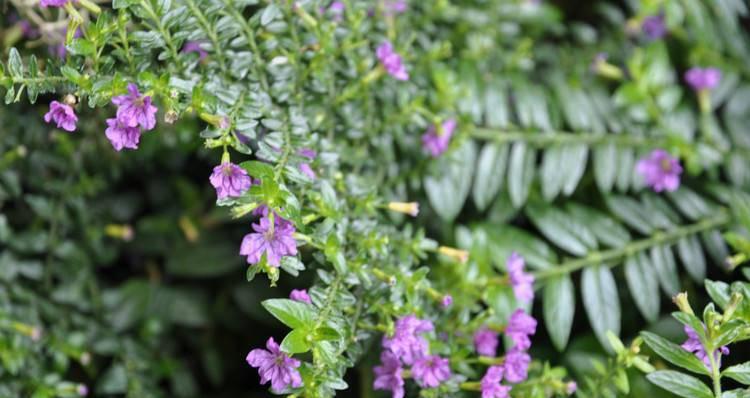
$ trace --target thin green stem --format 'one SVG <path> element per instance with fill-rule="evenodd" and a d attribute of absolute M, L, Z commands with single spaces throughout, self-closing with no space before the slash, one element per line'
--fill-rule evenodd
<path fill-rule="evenodd" d="M 729 214 L 726 209 L 721 209 L 716 217 L 709 218 L 665 232 L 659 232 L 648 238 L 632 242 L 620 248 L 602 251 L 594 252 L 582 258 L 565 262 L 557 266 L 542 270 L 535 273 L 536 279 L 542 279 L 572 273 L 583 268 L 615 261 L 638 252 L 643 251 L 655 246 L 673 243 L 684 237 L 719 228 L 728 224 L 730 220 Z"/>
<path fill-rule="evenodd" d="M 182 65 L 176 48 L 173 42 L 171 34 L 164 26 L 161 21 L 161 16 L 157 14 L 152 5 L 150 0 L 143 0 L 141 3 L 142 7 L 154 24 L 157 31 L 162 35 L 168 50 L 178 70 L 182 70 Z"/>
<path fill-rule="evenodd" d="M 721 383 L 721 377 L 720 370 L 715 357 L 714 353 L 710 353 L 712 354 L 708 355 L 712 372 L 711 377 L 713 382 L 713 386 L 714 394 L 715 398 L 721 398 L 722 394 Z"/>
<path fill-rule="evenodd" d="M 203 31 L 208 37 L 214 47 L 213 49 L 222 72 L 227 73 L 228 71 L 225 60 L 225 56 L 223 51 L 223 47 L 218 38 L 214 25 L 211 24 L 197 5 L 196 5 L 194 0 L 186 0 L 186 3 L 197 20 Z"/>

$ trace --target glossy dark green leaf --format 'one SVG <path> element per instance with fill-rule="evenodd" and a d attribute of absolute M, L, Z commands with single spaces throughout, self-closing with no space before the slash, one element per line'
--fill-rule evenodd
<path fill-rule="evenodd" d="M 636 255 L 628 257 L 625 261 L 624 270 L 626 281 L 631 295 L 638 309 L 644 317 L 650 322 L 655 322 L 658 318 L 659 314 L 660 302 L 659 285 L 657 280 L 657 276 L 652 265 L 646 256 L 641 252 Z"/>
<path fill-rule="evenodd" d="M 729 367 L 722 371 L 722 376 L 728 377 L 746 385 L 750 385 L 750 362 L 746 362 L 741 364 L 740 364 Z"/>
<path fill-rule="evenodd" d="M 502 186 L 505 176 L 506 166 L 508 162 L 509 146 L 504 144 L 492 143 L 488 143 L 483 148 L 479 156 L 472 193 L 473 200 L 479 210 L 484 210 L 487 208 Z"/>
<path fill-rule="evenodd" d="M 613 276 L 609 268 L 605 266 L 594 266 L 585 268 L 582 273 L 581 280 L 581 287 L 584 307 L 593 330 L 601 345 L 608 350 L 611 350 L 605 332 L 610 331 L 616 335 L 619 335 L 620 329 L 621 313 L 617 287 Z"/>
<path fill-rule="evenodd" d="M 561 276 L 550 278 L 545 283 L 543 296 L 544 318 L 546 327 L 552 341 L 556 348 L 561 351 L 566 347 L 570 334 L 575 313 L 575 299 L 574 286 L 569 275 L 565 274 Z"/>
<path fill-rule="evenodd" d="M 511 150 L 507 181 L 510 198 L 514 207 L 519 208 L 526 202 L 534 176 L 535 165 L 536 161 L 536 151 L 530 148 L 525 143 L 519 142 L 514 144 Z"/>
<path fill-rule="evenodd" d="M 585 220 L 580 220 L 569 216 L 553 207 L 543 203 L 532 202 L 527 205 L 526 212 L 534 224 L 542 233 L 546 238 L 570 253 L 579 256 L 583 256 L 590 250 L 596 249 L 597 246 L 595 237 L 588 227 L 584 224 Z"/>
<path fill-rule="evenodd" d="M 424 180 L 424 187 L 431 205 L 442 220 L 450 222 L 459 214 L 467 198 L 472 181 L 476 159 L 476 144 L 472 141 L 465 141 L 461 147 L 440 158 L 437 170 L 431 175 L 426 176 Z"/>
<path fill-rule="evenodd" d="M 650 373 L 646 376 L 648 380 L 660 387 L 678 396 L 685 398 L 713 398 L 711 391 L 703 382 L 696 378 L 679 372 L 666 370 L 661 370 Z"/>
<path fill-rule="evenodd" d="M 690 236 L 681 238 L 677 244 L 677 250 L 681 261 L 688 273 L 693 279 L 695 281 L 699 283 L 705 279 L 706 267 L 705 259 L 702 248 L 698 239 L 694 234 Z"/>
<path fill-rule="evenodd" d="M 665 293 L 670 296 L 677 294 L 680 290 L 680 283 L 674 256 L 669 246 L 664 245 L 662 246 L 654 246 L 650 251 L 650 259 L 657 276 L 660 285 Z"/>
<path fill-rule="evenodd" d="M 692 372 L 700 374 L 709 375 L 708 369 L 703 362 L 696 357 L 693 353 L 686 350 L 680 346 L 660 336 L 650 332 L 644 331 L 640 335 L 649 347 L 661 357 L 675 365 Z"/>

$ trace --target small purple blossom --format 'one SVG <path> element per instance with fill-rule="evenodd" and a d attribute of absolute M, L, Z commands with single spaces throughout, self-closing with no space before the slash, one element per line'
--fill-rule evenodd
<path fill-rule="evenodd" d="M 716 68 L 710 67 L 706 68 L 694 67 L 688 70 L 684 75 L 684 79 L 693 90 L 697 91 L 710 90 L 718 86 L 720 82 L 722 75 L 720 70 Z"/>
<path fill-rule="evenodd" d="M 309 304 L 312 304 L 311 299 L 310 297 L 305 289 L 293 289 L 290 293 L 290 294 L 289 298 L 292 300 Z"/>
<path fill-rule="evenodd" d="M 431 321 L 419 319 L 413 314 L 398 319 L 395 324 L 393 337 L 383 336 L 382 347 L 391 351 L 407 365 L 411 365 L 415 360 L 427 355 L 428 349 L 428 342 L 421 334 L 429 332 L 435 329 Z"/>
<path fill-rule="evenodd" d="M 480 383 L 481 391 L 481 398 L 508 398 L 512 387 L 500 384 L 503 378 L 504 371 L 504 367 L 499 365 L 495 365 L 488 368 Z"/>
<path fill-rule="evenodd" d="M 693 328 L 685 325 L 684 330 L 688 337 L 688 339 L 680 346 L 687 351 L 692 352 L 704 363 L 709 370 L 711 370 L 711 361 L 703 345 L 700 341 L 699 337 Z M 718 367 L 721 367 L 721 355 L 729 355 L 729 350 L 727 346 L 723 346 L 713 352 L 713 355 Z"/>
<path fill-rule="evenodd" d="M 274 224 L 272 225 L 268 214 L 260 219 L 258 223 L 252 225 L 254 232 L 246 235 L 243 239 L 240 250 L 240 254 L 247 257 L 247 262 L 251 264 L 257 264 L 265 253 L 268 264 L 275 267 L 279 267 L 282 256 L 292 256 L 297 254 L 296 242 L 293 236 L 295 229 L 294 225 L 290 222 L 278 216 L 274 217 Z"/>
<path fill-rule="evenodd" d="M 451 377 L 451 373 L 449 364 L 449 360 L 436 355 L 429 355 L 416 360 L 411 368 L 412 375 L 419 386 L 425 388 L 436 388 L 444 381 Z"/>
<path fill-rule="evenodd" d="M 639 160 L 636 166 L 636 170 L 644 177 L 645 182 L 653 191 L 658 192 L 666 191 L 672 192 L 678 189 L 680 184 L 680 175 L 683 170 L 677 158 L 671 157 L 664 149 L 655 149 L 646 157 Z"/>
<path fill-rule="evenodd" d="M 76 389 L 77 394 L 80 396 L 87 396 L 89 392 L 89 391 L 88 387 L 84 384 L 79 384 Z"/>
<path fill-rule="evenodd" d="M 473 338 L 475 348 L 478 354 L 483 356 L 492 357 L 496 355 L 499 342 L 498 334 L 486 327 L 482 327 L 475 332 Z"/>
<path fill-rule="evenodd" d="M 128 83 L 128 94 L 112 97 L 112 103 L 118 106 L 117 113 L 117 118 L 124 124 L 129 127 L 134 127 L 139 126 L 146 130 L 152 130 L 156 123 L 156 114 L 158 109 L 152 105 L 152 100 L 150 96 L 142 96 L 134 83 Z"/>
<path fill-rule="evenodd" d="M 336 22 L 340 22 L 343 18 L 343 14 L 345 10 L 345 4 L 340 1 L 334 1 L 326 8 L 321 7 L 321 12 L 324 13 L 327 11 L 332 16 L 332 20 Z"/>
<path fill-rule="evenodd" d="M 392 392 L 392 398 L 404 398 L 404 381 L 402 375 L 402 370 L 401 363 L 396 355 L 390 351 L 385 350 L 380 353 L 381 364 L 374 367 L 375 379 L 372 387 L 377 390 L 388 390 Z"/>
<path fill-rule="evenodd" d="M 534 335 L 536 331 L 537 321 L 532 316 L 528 315 L 521 309 L 517 309 L 511 316 L 505 329 L 505 333 L 514 343 L 513 349 L 524 350 L 530 349 L 531 344 L 530 335 Z"/>
<path fill-rule="evenodd" d="M 590 70 L 594 72 L 599 72 L 602 66 L 603 65 L 607 63 L 608 59 L 608 54 L 605 52 L 600 52 L 595 55 L 595 56 L 592 61 L 590 66 Z"/>
<path fill-rule="evenodd" d="M 180 53 L 197 53 L 199 57 L 199 61 L 203 61 L 208 55 L 207 51 L 203 49 L 201 45 L 203 43 L 200 41 L 187 41 L 183 46 Z"/>
<path fill-rule="evenodd" d="M 658 40 L 664 37 L 667 33 L 667 29 L 665 24 L 663 15 L 653 15 L 645 18 L 644 19 L 641 27 L 644 34 L 651 40 Z"/>
<path fill-rule="evenodd" d="M 395 79 L 404 81 L 409 79 L 409 75 L 404 65 L 403 65 L 401 56 L 395 52 L 391 43 L 387 41 L 378 46 L 376 53 L 378 59 L 388 74 L 394 77 Z"/>
<path fill-rule="evenodd" d="M 125 125 L 117 118 L 110 118 L 106 120 L 108 126 L 105 131 L 105 134 L 116 151 L 120 151 L 123 149 L 137 149 L 142 131 L 137 127 L 129 127 Z"/>
<path fill-rule="evenodd" d="M 272 390 L 278 392 L 283 391 L 289 387 L 296 388 L 303 386 L 302 379 L 297 369 L 301 365 L 300 361 L 289 357 L 281 351 L 278 345 L 271 336 L 266 343 L 266 350 L 262 349 L 254 349 L 247 355 L 246 360 L 250 366 L 257 368 L 261 379 L 261 384 L 265 384 L 270 380 Z"/>
<path fill-rule="evenodd" d="M 519 383 L 526 380 L 528 376 L 528 369 L 531 359 L 529 355 L 524 351 L 514 348 L 506 353 L 504 365 L 505 375 L 506 380 L 512 383 Z"/>
<path fill-rule="evenodd" d="M 215 167 L 209 179 L 211 184 L 216 190 L 218 199 L 224 199 L 230 197 L 239 197 L 252 186 L 252 181 L 246 170 L 239 166 L 230 162 L 225 162 Z"/>
<path fill-rule="evenodd" d="M 63 7 L 68 3 L 69 3 L 75 0 L 40 0 L 40 6 L 44 8 L 51 7 Z"/>
<path fill-rule="evenodd" d="M 384 11 L 386 15 L 390 15 L 403 13 L 408 9 L 408 5 L 406 0 L 383 0 Z"/>
<path fill-rule="evenodd" d="M 577 391 L 578 387 L 576 382 L 575 381 L 571 381 L 566 384 L 566 393 L 569 395 L 571 395 Z"/>
<path fill-rule="evenodd" d="M 447 294 L 441 298 L 441 305 L 443 308 L 447 308 L 451 306 L 453 302 L 453 299 L 451 295 Z"/>
<path fill-rule="evenodd" d="M 534 276 L 524 272 L 525 263 L 524 258 L 514 251 L 507 260 L 506 266 L 510 281 L 515 297 L 520 301 L 526 303 L 533 301 L 534 295 L 533 285 L 534 281 Z"/>
<path fill-rule="evenodd" d="M 50 104 L 50 109 L 44 116 L 45 122 L 49 123 L 53 120 L 55 122 L 57 127 L 70 132 L 75 131 L 78 118 L 70 105 L 64 104 L 57 101 L 52 101 Z"/>
<path fill-rule="evenodd" d="M 457 124 L 455 120 L 451 118 L 443 122 L 439 132 L 433 124 L 428 129 L 422 136 L 422 147 L 433 157 L 437 157 L 443 154 L 447 149 Z"/>
<path fill-rule="evenodd" d="M 299 166 L 300 171 L 304 174 L 311 179 L 316 179 L 316 174 L 312 168 L 309 163 L 301 163 Z M 311 149 L 307 148 L 303 148 L 298 151 L 299 155 L 307 158 L 311 160 L 315 159 L 317 155 L 315 151 Z"/>

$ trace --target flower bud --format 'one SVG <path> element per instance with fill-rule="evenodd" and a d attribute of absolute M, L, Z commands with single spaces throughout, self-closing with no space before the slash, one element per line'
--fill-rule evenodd
<path fill-rule="evenodd" d="M 77 102 L 76 98 L 74 95 L 70 94 L 66 94 L 63 98 L 63 102 L 67 105 L 71 106 L 75 106 Z"/>
<path fill-rule="evenodd" d="M 388 208 L 389 210 L 410 215 L 410 216 L 415 217 L 419 214 L 419 203 L 415 202 L 388 202 Z"/>
<path fill-rule="evenodd" d="M 734 292 L 731 297 L 729 303 L 726 308 L 723 315 L 723 322 L 727 322 L 731 319 L 739 304 L 742 301 L 743 297 L 739 292 Z"/>
<path fill-rule="evenodd" d="M 176 111 L 171 109 L 165 113 L 164 118 L 165 123 L 170 124 L 174 124 L 178 119 L 178 115 Z"/>
<path fill-rule="evenodd" d="M 681 292 L 674 296 L 672 299 L 674 303 L 681 311 L 691 315 L 695 315 L 689 303 L 688 298 L 687 292 Z"/>
<path fill-rule="evenodd" d="M 113 238 L 120 239 L 124 241 L 131 241 L 134 236 L 133 228 L 129 225 L 112 224 L 108 224 L 105 228 L 105 235 Z"/>
<path fill-rule="evenodd" d="M 453 248 L 444 246 L 439 246 L 438 251 L 439 253 L 449 257 L 458 262 L 463 263 L 467 263 L 469 254 L 467 251 Z"/>

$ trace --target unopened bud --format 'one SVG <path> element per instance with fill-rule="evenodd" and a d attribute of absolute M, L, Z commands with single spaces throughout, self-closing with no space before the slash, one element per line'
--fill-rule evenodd
<path fill-rule="evenodd" d="M 124 241 L 131 241 L 135 235 L 131 226 L 126 224 L 122 225 L 118 224 L 108 224 L 105 228 L 105 234 L 110 237 L 123 240 Z"/>
<path fill-rule="evenodd" d="M 591 70 L 597 74 L 610 79 L 615 80 L 621 80 L 624 74 L 620 68 L 608 62 L 606 53 L 598 53 L 594 59 L 591 65 Z"/>
<path fill-rule="evenodd" d="M 66 94 L 63 98 L 63 102 L 67 105 L 71 106 L 75 106 L 77 102 L 76 98 L 74 95 L 70 94 Z"/>
<path fill-rule="evenodd" d="M 687 292 L 682 292 L 672 297 L 673 302 L 681 311 L 690 315 L 695 315 L 690 305 L 688 300 L 688 296 Z"/>
<path fill-rule="evenodd" d="M 735 255 L 727 258 L 726 258 L 725 262 L 729 270 L 733 270 L 738 266 L 743 263 L 747 261 L 747 256 L 743 253 L 739 253 Z"/>
<path fill-rule="evenodd" d="M 197 229 L 191 220 L 186 216 L 181 216 L 178 221 L 178 223 L 184 234 L 186 239 L 190 242 L 196 242 L 199 237 L 199 233 Z"/>
<path fill-rule="evenodd" d="M 469 254 L 467 251 L 453 248 L 444 246 L 438 247 L 438 252 L 455 260 L 461 263 L 467 262 Z"/>
<path fill-rule="evenodd" d="M 178 115 L 176 111 L 170 109 L 165 113 L 164 118 L 165 123 L 170 124 L 174 124 L 178 119 Z"/>
<path fill-rule="evenodd" d="M 731 297 L 729 303 L 726 308 L 723 315 L 723 321 L 725 322 L 729 321 L 732 317 L 743 297 L 739 292 L 734 292 Z"/>
<path fill-rule="evenodd" d="M 391 202 L 387 204 L 389 210 L 410 215 L 410 216 L 415 217 L 419 214 L 419 203 L 415 202 Z"/>

